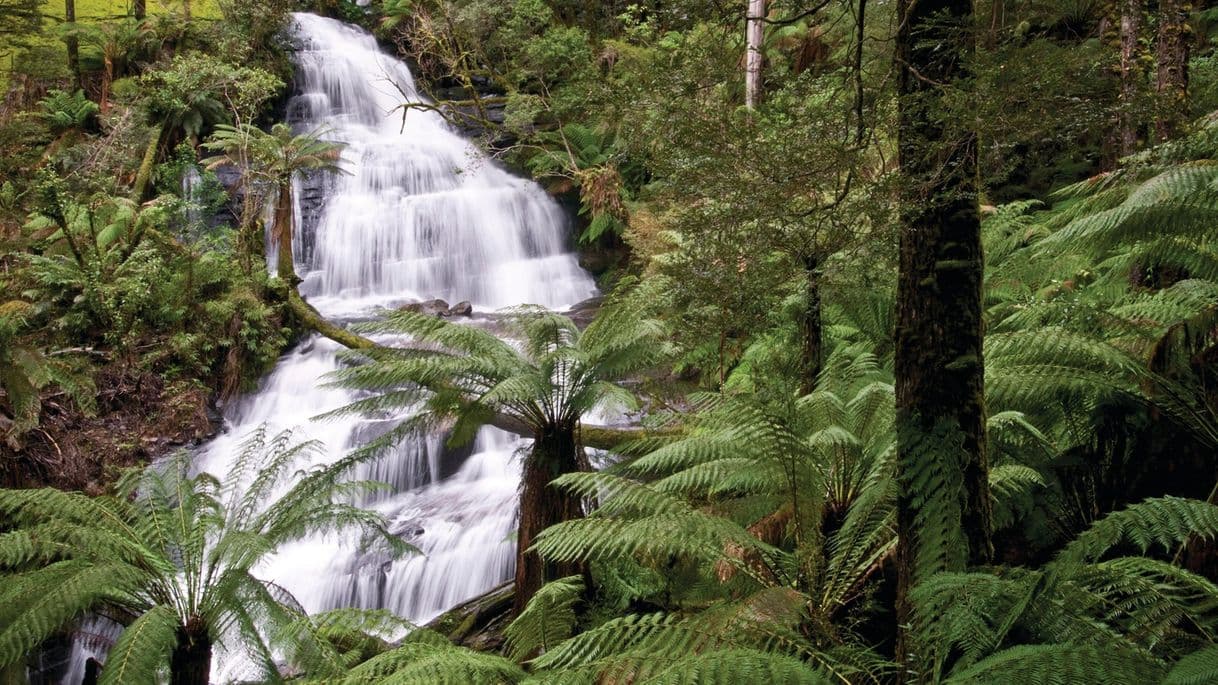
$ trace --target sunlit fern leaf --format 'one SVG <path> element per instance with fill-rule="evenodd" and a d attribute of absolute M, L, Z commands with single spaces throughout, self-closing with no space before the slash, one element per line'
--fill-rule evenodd
<path fill-rule="evenodd" d="M 99 685 L 126 685 L 134 683 L 154 683 L 159 681 L 159 676 L 166 668 L 169 656 L 176 644 L 177 616 L 173 609 L 163 606 L 158 606 L 139 617 L 124 629 L 108 654 L 99 681 Z"/>
<path fill-rule="evenodd" d="M 1191 537 L 1210 540 L 1218 536 L 1218 506 L 1200 501 L 1167 496 L 1147 500 L 1112 513 L 1098 520 L 1063 549 L 1055 559 L 1060 563 L 1071 563 L 1097 560 L 1115 547 L 1125 544 L 1133 545 L 1144 552 L 1152 548 L 1170 551 Z"/>
<path fill-rule="evenodd" d="M 367 683 L 383 683 L 397 685 L 506 685 L 522 682 L 526 677 L 525 672 L 512 662 L 496 655 L 482 653 L 448 644 L 444 645 L 427 642 L 408 642 L 399 647 L 372 658 L 353 668 L 343 677 L 323 682 L 347 685 L 363 685 Z"/>
<path fill-rule="evenodd" d="M 1110 685 L 1142 685 L 1159 681 L 1166 669 L 1163 664 L 1138 653 L 1122 649 L 1118 646 L 1060 645 L 1022 645 L 1003 650 L 951 676 L 943 682 L 947 685 L 997 685 L 1001 683 L 1020 683 L 1026 685 L 1060 685 L 1090 683 L 1104 683 Z"/>
<path fill-rule="evenodd" d="M 735 685 L 739 683 L 783 683 L 793 685 L 824 685 L 833 682 L 822 673 L 800 660 L 789 656 L 752 650 L 730 649 L 689 656 L 678 660 L 660 672 L 639 682 L 643 685 Z"/>
<path fill-rule="evenodd" d="M 532 598 L 523 612 L 512 621 L 505 630 L 507 656 L 516 661 L 521 661 L 533 654 L 544 653 L 555 644 L 570 637 L 575 627 L 577 617 L 575 606 L 584 590 L 582 577 L 573 576 L 547 583 Z"/>
<path fill-rule="evenodd" d="M 1213 645 L 1197 651 L 1182 658 L 1172 667 L 1163 681 L 1163 685 L 1210 685 L 1218 681 L 1218 645 Z"/>

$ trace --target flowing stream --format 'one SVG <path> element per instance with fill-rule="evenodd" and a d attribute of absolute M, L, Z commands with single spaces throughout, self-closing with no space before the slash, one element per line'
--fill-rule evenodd
<path fill-rule="evenodd" d="M 569 227 L 566 215 L 535 183 L 513 176 L 497 166 L 434 112 L 412 108 L 403 123 L 401 104 L 422 101 L 407 65 L 381 51 L 372 36 L 361 29 L 312 14 L 295 14 L 297 90 L 289 104 L 288 118 L 299 131 L 321 131 L 326 138 L 347 144 L 342 156 L 345 173 L 297 189 L 296 218 L 301 230 L 293 249 L 303 295 L 329 319 L 352 320 L 374 316 L 376 308 L 435 298 L 473 303 L 475 326 L 479 313 L 525 303 L 561 310 L 595 295 L 595 285 L 568 250 Z M 305 540 L 281 551 L 260 575 L 285 587 L 311 612 L 344 606 L 384 608 L 420 623 L 512 577 L 520 438 L 490 427 L 483 429 L 470 449 L 447 450 L 440 437 L 411 441 L 365 469 L 361 476 L 389 482 L 393 489 L 369 503 L 390 518 L 394 530 L 425 553 L 393 562 L 363 558 L 355 548 L 334 539 Z M 291 428 L 298 438 L 321 441 L 317 462 L 330 462 L 392 427 L 399 417 L 351 417 L 318 422 L 313 417 L 357 400 L 357 393 L 324 387 L 322 377 L 338 367 L 336 343 L 314 336 L 282 358 L 257 390 L 226 409 L 226 430 L 198 453 L 198 468 L 220 476 L 226 473 L 245 436 L 263 424 L 272 433 Z M 240 678 L 239 660 L 216 655 L 213 678 L 219 682 Z"/>

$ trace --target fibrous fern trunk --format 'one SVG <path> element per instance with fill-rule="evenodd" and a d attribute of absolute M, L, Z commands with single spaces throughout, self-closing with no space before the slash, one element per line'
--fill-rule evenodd
<path fill-rule="evenodd" d="M 573 575 L 579 571 L 574 565 L 546 563 L 537 553 L 528 551 L 541 531 L 552 525 L 579 518 L 583 515 L 582 504 L 578 497 L 550 486 L 553 480 L 564 474 L 585 470 L 585 462 L 576 442 L 574 425 L 546 426 L 535 433 L 532 451 L 524 462 L 521 486 L 515 581 L 514 613 L 518 615 L 545 581 Z"/>
<path fill-rule="evenodd" d="M 908 592 L 918 579 L 937 571 L 962 571 L 968 564 L 986 561 L 991 555 L 990 525 L 991 517 L 984 425 L 981 291 L 983 268 L 978 199 L 978 141 L 966 112 L 950 111 L 951 91 L 967 82 L 975 46 L 972 0 L 900 0 L 897 51 L 899 99 L 899 160 L 903 176 L 895 367 L 898 432 L 898 494 L 897 601 L 898 625 L 908 625 Z M 907 659 L 909 645 L 903 639 L 897 657 Z"/>
<path fill-rule="evenodd" d="M 207 685 L 209 681 L 212 650 L 212 642 L 206 625 L 201 617 L 192 617 L 185 626 L 180 626 L 177 630 L 177 643 L 171 656 L 170 669 L 170 685 Z"/>
<path fill-rule="evenodd" d="M 801 323 L 801 331 L 803 340 L 801 380 L 801 394 L 806 395 L 815 390 L 817 379 L 820 374 L 823 364 L 822 306 L 819 281 L 819 260 L 816 255 L 805 256 L 803 262 L 805 281 L 805 307 Z"/>

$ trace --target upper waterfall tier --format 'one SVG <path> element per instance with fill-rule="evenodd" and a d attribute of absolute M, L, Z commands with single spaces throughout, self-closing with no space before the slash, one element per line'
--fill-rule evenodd
<path fill-rule="evenodd" d="M 297 94 L 289 103 L 289 117 L 299 129 L 320 131 L 324 137 L 345 143 L 343 173 L 326 180 L 325 203 L 316 222 L 297 222 L 308 233 L 294 242 L 294 256 L 304 281 L 301 292 L 328 314 L 345 314 L 413 299 L 443 298 L 451 302 L 467 300 L 483 310 L 528 303 L 560 309 L 596 294 L 594 284 L 568 250 L 569 223 L 559 206 L 535 183 L 510 175 L 458 134 L 436 112 L 414 109 L 403 111 L 402 104 L 423 102 L 407 65 L 382 53 L 372 36 L 360 29 L 315 15 L 297 14 Z"/>

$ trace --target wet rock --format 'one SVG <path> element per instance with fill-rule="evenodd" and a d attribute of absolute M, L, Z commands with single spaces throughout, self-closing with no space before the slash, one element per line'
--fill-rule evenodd
<path fill-rule="evenodd" d="M 462 316 L 467 317 L 472 316 L 472 304 L 467 301 L 462 301 L 451 307 L 448 311 L 448 316 Z"/>
<path fill-rule="evenodd" d="M 407 311 L 414 312 L 441 317 L 449 316 L 450 309 L 448 303 L 441 299 L 433 299 L 420 302 L 406 304 L 399 308 L 402 311 Z"/>
<path fill-rule="evenodd" d="M 581 330 L 586 328 L 595 318 L 599 312 L 604 300 L 603 296 L 598 296 L 583 301 L 573 306 L 565 315 L 571 319 Z"/>

